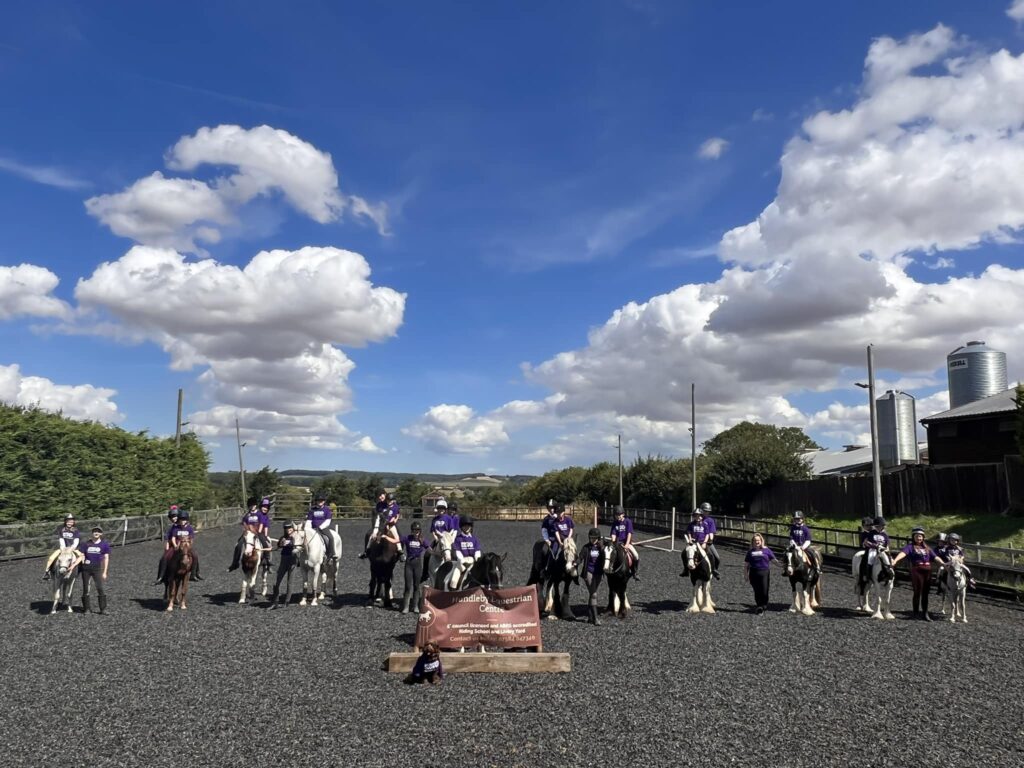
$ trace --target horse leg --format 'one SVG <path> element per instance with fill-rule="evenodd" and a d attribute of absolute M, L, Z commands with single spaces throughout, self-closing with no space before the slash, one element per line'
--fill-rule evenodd
<path fill-rule="evenodd" d="M 715 614 L 714 602 L 711 600 L 710 581 L 702 583 L 703 603 L 701 608 L 701 612 Z"/>
<path fill-rule="evenodd" d="M 692 613 L 696 613 L 700 611 L 700 607 L 698 604 L 698 598 L 699 588 L 697 580 L 691 580 L 692 588 L 693 592 L 690 606 L 687 608 L 687 612 Z"/>
<path fill-rule="evenodd" d="M 173 576 L 169 578 L 166 588 L 167 596 L 167 605 L 165 610 L 168 612 L 172 612 L 176 595 L 176 588 Z"/>
<path fill-rule="evenodd" d="M 821 578 L 819 570 L 819 575 L 814 585 L 814 587 L 811 593 L 811 608 L 821 609 L 822 603 Z"/>
<path fill-rule="evenodd" d="M 307 566 L 303 565 L 303 582 L 301 592 L 301 597 L 299 603 L 300 606 L 307 606 L 308 588 L 309 570 Z"/>
<path fill-rule="evenodd" d="M 189 573 L 186 573 L 179 591 L 180 598 L 180 602 L 179 606 L 180 610 L 187 610 L 187 596 L 189 588 L 189 583 L 191 579 Z"/>
<path fill-rule="evenodd" d="M 890 580 L 883 589 L 884 601 L 885 605 L 883 610 L 884 618 L 887 620 L 894 620 L 895 616 L 891 613 L 890 608 L 891 595 L 893 587 L 893 584 Z"/>
<path fill-rule="evenodd" d="M 238 600 L 239 604 L 244 604 L 246 601 L 248 590 L 248 577 L 245 575 L 243 567 L 243 572 L 241 586 L 240 596 Z"/>
<path fill-rule="evenodd" d="M 805 616 L 810 616 L 814 614 L 811 604 L 813 593 L 813 589 L 805 585 L 801 585 L 800 590 L 802 593 L 802 602 L 801 613 Z"/>

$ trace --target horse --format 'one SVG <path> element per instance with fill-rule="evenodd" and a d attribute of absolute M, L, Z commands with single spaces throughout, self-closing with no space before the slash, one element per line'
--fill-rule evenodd
<path fill-rule="evenodd" d="M 861 582 L 860 571 L 862 559 L 867 555 L 859 551 L 853 558 L 852 566 L 853 574 L 857 580 L 856 589 L 858 597 L 858 605 L 856 610 L 872 613 L 872 618 L 892 620 L 896 618 L 889 609 L 890 600 L 895 578 L 895 573 L 888 551 L 884 549 L 878 549 L 869 568 L 869 577 L 866 583 Z M 871 612 L 872 592 L 877 594 L 878 601 L 877 608 Z"/>
<path fill-rule="evenodd" d="M 693 589 L 693 597 L 687 612 L 694 613 L 699 612 L 714 613 L 714 603 L 711 597 L 711 584 L 712 572 L 711 561 L 703 546 L 695 542 L 690 542 L 683 551 L 683 560 L 685 564 L 683 575 L 689 575 Z"/>
<path fill-rule="evenodd" d="M 438 538 L 424 554 L 423 572 L 421 581 L 426 581 L 431 578 L 436 571 L 443 563 L 452 561 L 452 553 L 454 540 L 458 532 L 457 528 L 440 534 Z M 441 562 L 433 569 L 430 568 L 431 561 L 433 557 L 439 557 Z"/>
<path fill-rule="evenodd" d="M 459 589 L 462 590 L 477 587 L 496 589 L 501 588 L 504 576 L 503 565 L 508 553 L 500 556 L 493 552 L 482 554 L 464 574 Z M 448 582 L 448 577 L 454 566 L 450 563 L 445 563 L 437 569 L 434 575 L 434 588 L 444 591 L 452 591 Z"/>
<path fill-rule="evenodd" d="M 608 612 L 622 619 L 626 618 L 631 607 L 627 595 L 628 582 L 632 577 L 632 571 L 630 565 L 630 554 L 622 542 L 617 542 L 606 541 L 604 546 L 603 567 L 608 582 L 609 592 Z"/>
<path fill-rule="evenodd" d="M 303 524 L 301 540 L 295 548 L 302 550 L 298 560 L 303 569 L 304 576 L 303 595 L 299 602 L 299 606 L 318 606 L 318 600 L 325 600 L 326 580 L 331 579 L 333 595 L 337 597 L 337 559 L 329 562 L 326 557 L 327 551 L 319 530 L 313 527 L 312 522 L 308 520 Z M 336 530 L 328 529 L 327 534 L 332 537 L 336 556 L 340 559 L 342 551 L 342 542 Z"/>
<path fill-rule="evenodd" d="M 813 608 L 820 608 L 820 598 L 821 594 L 820 579 L 821 568 L 820 555 L 816 550 L 807 550 L 808 557 L 812 559 L 813 567 L 806 562 L 803 556 L 803 550 L 791 542 L 784 555 L 784 572 L 789 579 L 793 593 L 793 603 L 789 610 L 809 616 L 814 614 Z"/>
<path fill-rule="evenodd" d="M 190 538 L 183 538 L 168 561 L 165 573 L 165 597 L 167 601 L 166 612 L 172 612 L 176 600 L 181 610 L 187 610 L 187 596 L 191 571 L 193 566 L 194 557 Z"/>
<path fill-rule="evenodd" d="M 950 622 L 956 622 L 958 615 L 962 623 L 967 623 L 966 610 L 967 577 L 963 564 L 962 558 L 953 555 L 945 567 L 944 579 L 946 588 L 942 595 L 940 607 L 941 614 L 945 615 L 945 607 L 946 595 L 949 594 L 951 599 L 951 609 Z"/>
<path fill-rule="evenodd" d="M 243 550 L 241 560 L 241 564 L 243 575 L 239 603 L 244 604 L 248 598 L 253 597 L 257 580 L 262 571 L 262 588 L 261 595 L 265 596 L 267 592 L 267 567 L 262 567 L 268 559 L 263 556 L 265 551 L 261 546 L 259 538 L 253 531 L 247 529 L 243 535 Z"/>
<path fill-rule="evenodd" d="M 569 597 L 570 585 L 574 581 L 578 584 L 578 573 L 577 548 L 574 538 L 568 538 L 560 548 L 558 554 L 552 558 L 540 586 L 541 591 L 540 603 L 544 612 L 551 618 L 573 621 L 574 617 L 570 609 Z"/>
<path fill-rule="evenodd" d="M 51 568 L 51 577 L 54 582 L 54 593 L 52 607 L 50 613 L 55 614 L 62 603 L 68 612 L 72 612 L 71 600 L 78 569 L 74 566 L 76 555 L 74 549 L 62 549 Z"/>
<path fill-rule="evenodd" d="M 399 557 L 399 551 L 397 545 L 379 536 L 368 542 L 367 556 L 370 567 L 370 579 L 368 589 L 368 603 L 373 604 L 381 604 L 386 608 L 392 608 L 394 597 L 392 584 L 394 569 Z"/>

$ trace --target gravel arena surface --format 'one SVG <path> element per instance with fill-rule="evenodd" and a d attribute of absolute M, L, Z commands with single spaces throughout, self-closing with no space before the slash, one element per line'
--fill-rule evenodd
<path fill-rule="evenodd" d="M 625 622 L 602 616 L 602 627 L 584 622 L 585 590 L 574 588 L 572 599 L 579 621 L 544 621 L 545 650 L 571 653 L 573 670 L 569 675 L 449 674 L 443 686 L 408 686 L 380 666 L 390 651 L 409 651 L 417 617 L 364 605 L 369 566 L 357 558 L 366 523 L 346 520 L 338 525 L 345 544 L 337 602 L 325 606 L 269 611 L 267 601 L 237 605 L 241 578 L 226 571 L 237 530 L 201 531 L 197 543 L 205 580 L 191 585 L 189 611 L 164 614 L 161 587 L 150 587 L 161 545 L 158 541 L 113 550 L 108 586 L 110 615 L 82 615 L 76 586 L 76 613 L 51 616 L 39 560 L 0 564 L 0 656 L 6 680 L 0 708 L 4 745 L 0 766 L 21 766 L 222 766 L 645 766 L 1024 766 L 1024 614 L 1019 606 L 968 595 L 968 625 L 908 621 L 911 595 L 905 572 L 893 594 L 894 622 L 856 614 L 850 576 L 826 570 L 823 614 L 809 618 L 789 613 L 789 582 L 773 570 L 771 611 L 754 616 L 751 589 L 742 579 L 742 551 L 721 545 L 723 579 L 715 584 L 716 615 L 686 614 L 691 585 L 679 577 L 680 555 L 644 549 L 640 583 L 629 584 L 633 614 Z M 507 585 L 525 584 L 537 523 L 481 522 L 476 531 L 485 549 L 507 553 Z M 396 594 L 403 578 L 396 568 Z"/>

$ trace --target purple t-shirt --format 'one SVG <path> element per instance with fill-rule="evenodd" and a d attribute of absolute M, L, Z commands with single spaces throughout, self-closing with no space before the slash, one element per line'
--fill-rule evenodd
<path fill-rule="evenodd" d="M 598 563 L 602 555 L 602 546 L 599 542 L 595 544 L 588 543 L 584 549 L 583 555 L 586 563 L 586 572 L 592 574 L 596 573 Z"/>
<path fill-rule="evenodd" d="M 553 537 L 554 533 L 554 524 L 557 519 L 556 517 L 549 514 L 541 520 L 541 530 L 543 538 Z"/>
<path fill-rule="evenodd" d="M 867 540 L 871 537 L 872 533 L 871 531 L 867 531 L 861 530 L 859 533 L 859 537 L 860 547 L 865 548 Z"/>
<path fill-rule="evenodd" d="M 706 534 L 717 534 L 717 525 L 714 519 L 709 516 L 704 516 L 703 522 L 705 529 Z"/>
<path fill-rule="evenodd" d="M 193 527 L 187 523 L 183 525 L 179 523 L 172 526 L 167 532 L 166 539 L 175 543 L 183 539 L 193 539 L 195 535 L 195 531 Z"/>
<path fill-rule="evenodd" d="M 930 565 L 931 560 L 939 556 L 930 546 L 917 547 L 911 543 L 907 545 L 900 550 L 910 561 L 913 566 L 926 565 Z"/>
<path fill-rule="evenodd" d="M 552 525 L 552 531 L 553 533 L 557 531 L 563 541 L 570 537 L 574 529 L 574 521 L 567 515 L 561 518 L 554 518 Z"/>
<path fill-rule="evenodd" d="M 471 534 L 466 534 L 460 531 L 454 540 L 453 551 L 461 553 L 465 557 L 473 558 L 476 553 L 480 552 L 480 544 L 477 538 Z"/>
<path fill-rule="evenodd" d="M 776 559 L 774 554 L 770 548 L 766 547 L 753 548 L 748 551 L 745 557 L 745 562 L 749 564 L 751 570 L 768 570 L 770 567 L 770 562 Z"/>
<path fill-rule="evenodd" d="M 395 522 L 398 518 L 400 514 L 400 508 L 398 502 L 394 502 L 387 508 L 386 519 L 387 523 L 391 523 Z"/>
<path fill-rule="evenodd" d="M 866 547 L 877 549 L 880 548 L 888 548 L 890 541 L 888 534 L 881 532 L 874 531 L 869 534 L 864 543 Z"/>
<path fill-rule="evenodd" d="M 82 535 L 77 527 L 67 528 L 65 525 L 58 529 L 57 536 L 58 540 L 63 543 L 65 547 L 71 546 L 76 539 L 81 543 Z"/>
<path fill-rule="evenodd" d="M 812 542 L 811 533 L 808 527 L 804 524 L 794 524 L 790 526 L 789 538 L 799 546 L 801 546 L 806 542 Z"/>
<path fill-rule="evenodd" d="M 427 546 L 421 537 L 417 537 L 410 534 L 401 537 L 401 541 L 404 547 L 406 553 L 409 560 L 421 558 Z"/>
<path fill-rule="evenodd" d="M 960 546 L 948 545 L 940 552 L 943 559 L 948 559 L 952 557 L 958 557 L 962 559 L 965 557 L 965 552 Z"/>
<path fill-rule="evenodd" d="M 431 523 L 431 532 L 439 534 L 454 530 L 453 519 L 446 513 L 440 513 L 434 517 Z"/>
<path fill-rule="evenodd" d="M 705 525 L 701 522 L 692 521 L 688 525 L 686 531 L 689 536 L 697 542 L 702 544 L 705 542 L 708 532 Z"/>
<path fill-rule="evenodd" d="M 322 507 L 313 507 L 308 513 L 306 519 L 312 522 L 314 527 L 317 528 L 326 520 L 328 521 L 332 519 L 332 514 L 329 506 Z"/>
<path fill-rule="evenodd" d="M 426 654 L 422 654 L 417 660 L 412 671 L 412 677 L 417 678 L 424 677 L 425 675 L 434 672 L 438 678 L 443 678 L 444 674 L 440 657 L 431 660 Z"/>
<path fill-rule="evenodd" d="M 611 528 L 611 536 L 612 540 L 624 543 L 633 532 L 633 522 L 628 518 L 624 518 L 623 520 L 614 522 Z"/>
<path fill-rule="evenodd" d="M 100 540 L 99 542 L 91 541 L 80 544 L 79 549 L 85 556 L 84 564 L 87 566 L 97 566 L 102 565 L 104 555 L 109 555 L 111 551 L 109 542 L 105 540 Z"/>
<path fill-rule="evenodd" d="M 269 522 L 264 514 L 259 511 L 250 511 L 243 516 L 242 521 L 243 525 L 260 526 L 269 526 Z"/>

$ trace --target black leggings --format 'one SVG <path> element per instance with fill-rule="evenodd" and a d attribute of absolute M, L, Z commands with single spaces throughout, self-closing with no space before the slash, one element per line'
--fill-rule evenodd
<path fill-rule="evenodd" d="M 407 559 L 405 563 L 404 578 L 403 608 L 407 610 L 419 610 L 419 606 L 421 591 L 421 577 L 422 573 L 421 560 L 428 556 L 425 554 L 418 557 Z"/>
<path fill-rule="evenodd" d="M 99 597 L 105 597 L 105 581 L 102 577 L 102 571 L 101 567 L 89 566 L 83 566 L 81 570 L 83 597 L 90 597 L 90 584 L 95 582 L 96 592 Z"/>
<path fill-rule="evenodd" d="M 910 571 L 913 590 L 913 611 L 916 615 L 919 611 L 928 612 L 929 595 L 931 576 L 931 569 L 930 564 L 926 565 L 922 565 L 912 566 Z"/>
<path fill-rule="evenodd" d="M 588 603 L 589 607 L 597 608 L 597 593 L 602 579 L 603 573 L 598 570 L 593 573 L 585 572 L 585 581 L 588 591 Z"/>
<path fill-rule="evenodd" d="M 755 569 L 751 568 L 749 574 L 749 579 L 754 591 L 755 603 L 755 607 L 764 608 L 768 606 L 770 583 L 770 571 L 767 569 Z"/>

